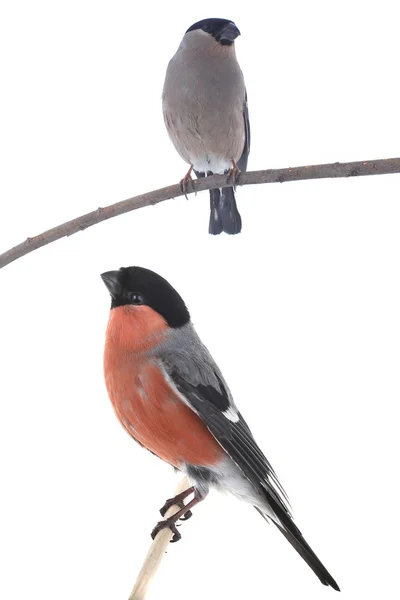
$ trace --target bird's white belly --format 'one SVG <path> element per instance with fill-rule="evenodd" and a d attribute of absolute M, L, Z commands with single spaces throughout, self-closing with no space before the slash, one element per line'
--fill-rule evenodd
<path fill-rule="evenodd" d="M 193 166 L 195 171 L 199 172 L 206 173 L 210 172 L 216 174 L 223 174 L 231 168 L 232 168 L 232 161 L 224 157 L 202 154 L 204 155 L 198 156 L 190 156 L 190 162 Z"/>

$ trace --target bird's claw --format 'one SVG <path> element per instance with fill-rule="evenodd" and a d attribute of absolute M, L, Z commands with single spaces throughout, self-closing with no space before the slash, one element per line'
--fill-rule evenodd
<path fill-rule="evenodd" d="M 188 200 L 187 192 L 188 190 L 189 184 L 189 180 L 193 186 L 191 173 L 193 169 L 192 165 L 184 177 L 180 182 L 180 187 L 182 192 L 185 196 L 186 200 Z"/>
<path fill-rule="evenodd" d="M 185 521 L 191 518 L 193 513 L 191 512 L 193 511 L 190 510 L 186 511 L 182 517 L 180 517 L 180 520 Z"/>
<path fill-rule="evenodd" d="M 165 503 L 159 512 L 164 517 L 167 511 L 173 506 L 177 506 L 181 509 L 185 507 L 185 503 L 181 500 L 176 500 L 176 498 L 169 498 L 171 499 L 167 499 Z M 189 510 L 179 519 L 182 520 L 187 520 L 192 516 L 192 512 Z"/>
<path fill-rule="evenodd" d="M 162 529 L 169 528 L 173 535 L 170 543 L 174 543 L 180 540 L 182 536 L 181 535 L 178 530 L 173 517 L 171 517 L 157 523 L 157 524 L 152 531 L 151 534 L 153 541 L 157 535 Z"/>
<path fill-rule="evenodd" d="M 232 160 L 232 168 L 228 171 L 227 176 L 227 183 L 232 183 L 234 188 L 238 182 L 241 171 L 240 170 L 237 166 L 234 160 Z"/>

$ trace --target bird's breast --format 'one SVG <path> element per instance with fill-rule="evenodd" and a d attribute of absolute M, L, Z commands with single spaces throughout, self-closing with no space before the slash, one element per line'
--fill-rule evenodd
<path fill-rule="evenodd" d="M 198 416 L 187 406 L 183 403 L 178 394 L 169 384 L 156 360 L 122 353 L 118 356 L 106 349 L 104 366 L 106 386 L 115 412 L 122 425 L 141 444 L 164 460 L 178 468 L 184 463 L 206 466 L 217 464 L 223 456 L 224 452 Z"/>
<path fill-rule="evenodd" d="M 243 77 L 236 61 L 219 61 L 211 58 L 208 62 L 194 60 L 189 64 L 184 56 L 179 54 L 169 63 L 163 94 L 163 108 L 165 124 L 170 137 L 178 152 L 185 161 L 194 166 L 196 171 L 203 172 L 223 173 L 232 166 L 231 161 L 237 162 L 241 157 L 245 142 L 245 131 L 243 111 L 245 99 L 245 89 Z"/>

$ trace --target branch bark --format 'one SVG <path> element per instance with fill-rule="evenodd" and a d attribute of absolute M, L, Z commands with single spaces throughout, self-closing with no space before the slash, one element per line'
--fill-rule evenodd
<path fill-rule="evenodd" d="M 138 576 L 136 582 L 130 595 L 128 600 L 144 600 L 147 594 L 148 589 L 160 565 L 161 561 L 165 555 L 168 545 L 173 535 L 171 530 L 167 528 L 161 530 L 157 535 L 151 545 Z M 191 484 L 185 475 L 177 487 L 174 496 L 179 494 L 189 488 Z M 166 513 L 165 518 L 169 517 L 175 514 L 181 508 L 178 506 L 172 506 Z"/>
<path fill-rule="evenodd" d="M 96 224 L 114 217 L 146 206 L 153 205 L 166 200 L 176 198 L 183 195 L 180 185 L 176 184 L 137 196 L 93 211 L 44 232 L 21 243 L 0 255 L 0 268 L 37 249 L 57 240 L 83 230 Z M 363 161 L 347 163 L 337 163 L 247 172 L 240 174 L 238 185 L 247 185 L 317 179 L 350 177 L 372 175 L 400 173 L 400 158 L 393 158 L 368 161 Z M 198 179 L 192 182 L 186 194 L 226 186 L 227 178 L 223 175 L 213 175 L 215 176 Z"/>

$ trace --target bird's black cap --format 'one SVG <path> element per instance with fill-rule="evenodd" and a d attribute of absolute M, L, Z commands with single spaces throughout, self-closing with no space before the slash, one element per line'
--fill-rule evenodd
<path fill-rule="evenodd" d="M 231 21 L 226 19 L 212 18 L 210 19 L 205 19 L 197 22 L 190 27 L 186 32 L 186 33 L 197 30 L 201 30 L 212 35 L 221 45 L 232 45 L 234 41 L 240 34 L 240 32 L 236 25 Z"/>
<path fill-rule="evenodd" d="M 123 267 L 118 270 L 105 272 L 101 276 L 112 298 L 111 309 L 121 306 L 128 305 L 145 305 L 150 307 L 163 317 L 169 326 L 174 328 L 183 326 L 190 321 L 190 315 L 183 300 L 176 290 L 162 277 L 156 273 L 150 270 L 140 267 L 134 266 L 125 268 Z"/>

